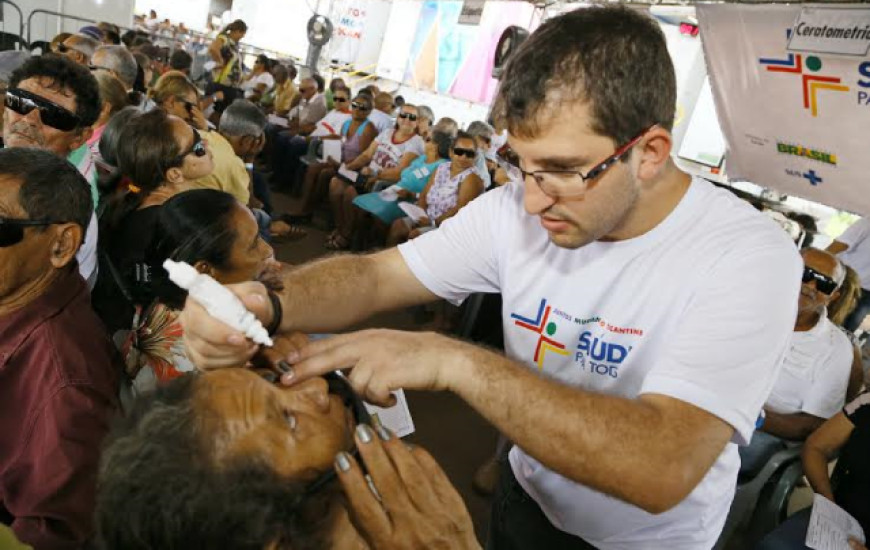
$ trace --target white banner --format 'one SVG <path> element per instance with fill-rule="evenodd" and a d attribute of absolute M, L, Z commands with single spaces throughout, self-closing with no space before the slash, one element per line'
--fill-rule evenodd
<path fill-rule="evenodd" d="M 330 45 L 331 58 L 343 64 L 353 64 L 355 70 L 371 73 L 375 72 L 390 12 L 391 4 L 388 0 L 341 0 L 332 7 L 335 14 L 333 38 Z"/>
<path fill-rule="evenodd" d="M 703 4 L 697 7 L 704 49 L 719 121 L 728 145 L 728 169 L 731 179 L 744 179 L 757 184 L 844 210 L 870 216 L 870 158 L 866 138 L 870 122 L 870 58 L 788 52 L 787 44 L 802 7 L 785 5 Z"/>
<path fill-rule="evenodd" d="M 865 56 L 870 48 L 870 9 L 858 7 L 837 7 L 831 8 L 803 7 L 792 29 L 787 50 L 823 53 Z"/>

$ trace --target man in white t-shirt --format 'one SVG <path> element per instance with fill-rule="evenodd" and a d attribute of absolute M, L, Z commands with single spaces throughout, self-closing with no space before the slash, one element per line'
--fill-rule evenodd
<path fill-rule="evenodd" d="M 850 331 L 856 331 L 870 311 L 870 219 L 862 218 L 851 226 L 826 249 L 831 253 L 838 254 L 841 261 L 855 270 L 859 275 L 863 292 L 855 309 L 844 322 L 844 328 Z"/>
<path fill-rule="evenodd" d="M 802 441 L 844 406 L 854 357 L 854 348 L 846 334 L 827 318 L 827 306 L 839 297 L 839 288 L 845 278 L 845 268 L 833 255 L 820 250 L 809 248 L 802 251 L 804 266 L 803 280 L 792 338 L 783 363 L 783 367 L 765 404 L 765 416 L 762 427 L 755 434 L 750 445 L 740 449 L 741 472 L 758 472 L 775 451 L 783 447 L 783 440 Z"/>
<path fill-rule="evenodd" d="M 399 247 L 369 256 L 337 257 L 299 268 L 285 277 L 280 320 L 262 286 L 252 283 L 230 286 L 266 325 L 277 323 L 282 331 L 338 331 L 380 311 L 444 299 L 457 302 L 477 291 L 502 293 L 506 356 L 437 334 L 374 330 L 342 335 L 313 343 L 287 356 L 282 382 L 291 384 L 343 367 L 355 389 L 374 403 L 389 404 L 394 388 L 454 391 L 515 443 L 494 500 L 488 548 L 710 549 L 717 540 L 733 498 L 739 466 L 737 444 L 746 445 L 778 373 L 794 325 L 802 265 L 795 247 L 777 226 L 733 195 L 679 171 L 671 159 L 676 92 L 674 69 L 657 22 L 623 6 L 581 8 L 546 21 L 514 55 L 505 72 L 494 108 L 495 120 L 509 129 L 511 146 L 521 159 L 525 178 L 481 195 L 443 226 Z M 257 350 L 239 333 L 210 318 L 201 307 L 189 301 L 181 317 L 189 356 L 202 369 L 242 364 Z M 421 526 L 404 525 L 400 528 L 423 533 Z M 397 529 L 387 521 L 374 529 Z M 363 455 L 366 438 L 356 438 Z M 353 493 L 349 501 L 371 497 Z"/>

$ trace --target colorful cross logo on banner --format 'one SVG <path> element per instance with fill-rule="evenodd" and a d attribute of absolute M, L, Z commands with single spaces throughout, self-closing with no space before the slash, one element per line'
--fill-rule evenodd
<path fill-rule="evenodd" d="M 804 62 L 802 54 L 790 53 L 786 59 L 762 58 L 758 59 L 760 64 L 766 66 L 767 71 L 774 72 L 780 72 L 797 74 L 801 76 L 803 89 L 803 107 L 811 111 L 812 116 L 816 117 L 818 113 L 818 107 L 817 94 L 818 90 L 849 91 L 849 87 L 841 83 L 841 78 L 804 73 L 804 68 L 815 74 L 822 69 L 822 60 L 816 56 L 808 56 Z M 791 31 L 787 31 L 787 38 Z"/>
<path fill-rule="evenodd" d="M 540 371 L 543 369 L 544 358 L 547 351 L 553 352 L 557 354 L 565 356 L 569 355 L 569 351 L 565 349 L 565 345 L 551 338 L 557 330 L 557 326 L 555 322 L 548 322 L 551 307 L 547 305 L 546 299 L 542 299 L 535 319 L 526 318 L 517 314 L 511 314 L 511 318 L 515 320 L 516 325 L 529 330 L 536 332 L 539 336 L 534 355 L 534 360 L 537 364 Z"/>

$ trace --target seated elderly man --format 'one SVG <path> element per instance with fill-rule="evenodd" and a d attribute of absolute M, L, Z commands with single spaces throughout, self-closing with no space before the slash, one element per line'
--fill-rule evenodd
<path fill-rule="evenodd" d="M 194 182 L 196 187 L 222 190 L 234 195 L 241 203 L 251 207 L 261 228 L 261 234 L 267 241 L 273 238 L 301 238 L 307 235 L 305 231 L 290 226 L 282 221 L 272 221 L 267 211 L 271 209 L 268 185 L 254 172 L 253 161 L 265 145 L 265 133 L 266 117 L 258 107 L 248 100 L 240 99 L 235 101 L 221 114 L 219 131 L 206 133 L 214 158 L 215 168 L 212 174 Z"/>
<path fill-rule="evenodd" d="M 826 307 L 839 296 L 839 289 L 845 278 L 845 268 L 832 254 L 816 249 L 808 248 L 801 252 L 804 262 L 803 282 L 799 299 L 798 312 L 791 344 L 785 355 L 782 368 L 764 408 L 765 416 L 762 426 L 754 434 L 750 446 L 740 448 L 741 472 L 757 471 L 775 451 L 782 447 L 782 440 L 803 441 L 826 420 L 836 414 L 844 406 L 853 360 L 853 346 L 845 333 L 828 319 Z"/>
<path fill-rule="evenodd" d="M 69 37 L 60 44 L 58 48 L 58 53 L 64 55 L 73 61 L 86 67 L 90 65 L 92 57 L 97 49 L 100 45 L 100 41 L 88 36 L 81 34 L 74 34 Z"/>
<path fill-rule="evenodd" d="M 61 56 L 46 55 L 32 58 L 12 73 L 6 95 L 3 128 L 4 146 L 44 149 L 66 159 L 78 168 L 89 184 L 94 207 L 98 204 L 97 175 L 95 162 L 87 141 L 92 135 L 93 125 L 99 118 L 101 107 L 98 83 L 89 70 Z M 96 215 L 92 215 L 84 243 L 77 256 L 80 272 L 92 289 L 97 277 L 97 261 L 96 257 L 98 233 Z"/>
<path fill-rule="evenodd" d="M 92 516 L 99 449 L 116 406 L 118 383 L 114 349 L 90 304 L 90 294 L 76 267 L 75 258 L 93 210 L 86 182 L 73 166 L 54 154 L 34 149 L 0 149 L 0 522 L 10 525 L 18 539 L 38 549 L 80 548 L 92 535 Z"/>
<path fill-rule="evenodd" d="M 92 58 L 92 66 L 110 71 L 121 81 L 127 92 L 133 91 L 138 73 L 138 65 L 134 56 L 126 47 L 117 45 L 108 45 L 97 48 Z"/>
<path fill-rule="evenodd" d="M 302 79 L 299 88 L 300 103 L 288 111 L 288 129 L 279 132 L 275 137 L 275 141 L 272 151 L 273 181 L 280 185 L 293 181 L 299 164 L 299 159 L 307 150 L 308 145 L 305 137 L 310 135 L 316 128 L 317 122 L 327 115 L 327 107 L 325 97 L 317 81 L 312 77 Z"/>
<path fill-rule="evenodd" d="M 137 400 L 128 418 L 117 427 L 104 451 L 100 471 L 96 520 L 100 549 L 153 548 L 221 548 L 271 550 L 330 549 L 343 550 L 423 548 L 479 549 L 467 510 L 441 470 L 426 452 L 418 448 L 410 450 L 382 427 L 370 429 L 366 409 L 341 377 L 314 378 L 292 389 L 275 386 L 248 369 L 227 369 L 179 377 Z M 373 498 L 351 455 L 359 452 L 383 499 L 382 505 Z M 363 498 L 343 499 L 335 475 L 343 486 Z M 414 483 L 403 488 L 392 465 L 401 466 L 402 477 Z M 349 520 L 349 512 L 357 515 L 356 529 Z M 390 534 L 373 524 L 387 525 Z M 381 506 L 391 511 L 388 519 Z"/>

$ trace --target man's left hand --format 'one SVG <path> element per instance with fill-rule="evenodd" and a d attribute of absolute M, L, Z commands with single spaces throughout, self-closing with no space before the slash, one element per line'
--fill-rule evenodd
<path fill-rule="evenodd" d="M 282 383 L 291 384 L 338 369 L 351 369 L 348 378 L 357 393 L 367 401 L 388 407 L 395 402 L 390 392 L 402 388 L 417 390 L 441 391 L 452 389 L 457 375 L 463 371 L 466 357 L 477 349 L 473 346 L 435 333 L 408 332 L 388 330 L 366 330 L 337 336 L 311 343 L 297 354 L 288 355 L 288 361 L 295 366 L 293 374 L 282 376 Z"/>

